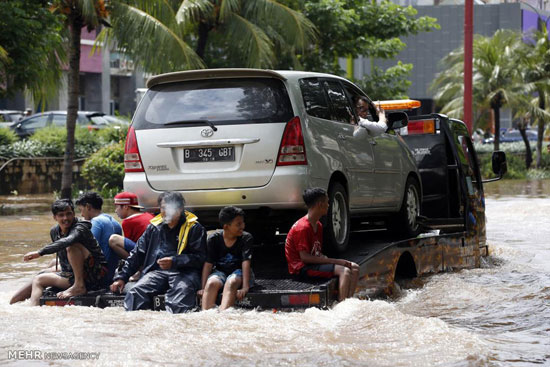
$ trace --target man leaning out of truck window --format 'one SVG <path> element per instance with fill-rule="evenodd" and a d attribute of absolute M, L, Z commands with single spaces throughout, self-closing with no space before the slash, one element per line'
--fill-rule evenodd
<path fill-rule="evenodd" d="M 319 220 L 328 213 L 329 201 L 326 191 L 321 188 L 312 188 L 304 190 L 303 199 L 308 209 L 308 213 L 293 225 L 287 236 L 285 246 L 285 253 L 290 274 L 303 278 L 324 278 L 329 279 L 335 276 L 339 278 L 339 301 L 343 300 L 353 295 L 357 285 L 359 274 L 359 267 L 356 263 L 343 259 L 330 258 L 322 254 L 322 241 L 323 227 Z"/>

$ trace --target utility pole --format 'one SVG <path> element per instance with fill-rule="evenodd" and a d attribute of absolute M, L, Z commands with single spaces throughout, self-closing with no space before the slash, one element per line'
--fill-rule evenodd
<path fill-rule="evenodd" d="M 472 95 L 473 90 L 472 86 L 473 52 L 473 0 L 465 0 L 464 21 L 464 117 L 463 117 L 470 134 L 472 134 L 473 126 Z"/>

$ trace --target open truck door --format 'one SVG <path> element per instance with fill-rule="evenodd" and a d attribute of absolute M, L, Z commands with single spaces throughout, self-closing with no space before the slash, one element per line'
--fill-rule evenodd
<path fill-rule="evenodd" d="M 422 214 L 421 223 L 427 227 L 444 231 L 479 231 L 481 236 L 485 237 L 485 204 L 483 186 L 483 182 L 495 181 L 495 179 L 483 181 L 480 174 L 479 162 L 471 139 L 465 124 L 461 121 L 449 118 L 439 114 L 410 117 L 407 129 L 403 137 L 413 153 L 420 172 L 423 187 Z M 493 152 L 493 171 L 501 178 L 506 171 L 506 158 L 504 152 Z"/>

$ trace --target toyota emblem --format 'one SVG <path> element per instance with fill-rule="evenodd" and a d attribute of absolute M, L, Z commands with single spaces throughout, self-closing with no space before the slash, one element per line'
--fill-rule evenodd
<path fill-rule="evenodd" d="M 206 128 L 202 130 L 201 131 L 201 136 L 206 138 L 209 137 L 213 136 L 214 132 L 211 128 Z"/>

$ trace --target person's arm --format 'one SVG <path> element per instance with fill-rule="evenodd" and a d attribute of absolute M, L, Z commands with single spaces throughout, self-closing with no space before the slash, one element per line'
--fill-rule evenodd
<path fill-rule="evenodd" d="M 188 237 L 188 242 L 186 247 L 182 254 L 174 256 L 172 256 L 172 263 L 171 268 L 174 269 L 193 268 L 199 270 L 201 270 L 206 259 L 206 232 L 203 226 L 197 223 L 190 230 Z"/>
<path fill-rule="evenodd" d="M 237 292 L 237 298 L 238 300 L 242 300 L 249 290 L 250 278 L 251 265 L 251 261 L 249 260 L 244 260 L 242 263 L 242 275 L 243 273 L 242 287 Z"/>
<path fill-rule="evenodd" d="M 342 259 L 337 259 L 326 257 L 321 257 L 312 255 L 305 251 L 300 251 L 299 253 L 302 261 L 306 264 L 333 264 L 351 268 L 353 263 L 350 261 Z"/>
<path fill-rule="evenodd" d="M 118 280 L 122 280 L 126 283 L 131 276 L 136 273 L 143 264 L 145 257 L 148 243 L 151 236 L 151 232 L 154 228 L 154 226 L 149 226 L 143 235 L 138 241 L 126 260 L 120 272 L 115 275 L 113 279 L 116 281 Z"/>
<path fill-rule="evenodd" d="M 205 262 L 203 267 L 201 281 L 201 287 L 199 291 L 196 293 L 201 297 L 204 291 L 207 280 L 212 271 L 213 265 L 212 263 L 206 262 Z"/>
<path fill-rule="evenodd" d="M 83 243 L 84 237 L 82 232 L 84 229 L 84 224 L 78 223 L 70 230 L 68 235 L 57 240 L 37 251 L 37 253 L 41 256 L 48 254 L 52 254 L 57 252 L 70 246 L 75 243 Z"/>

